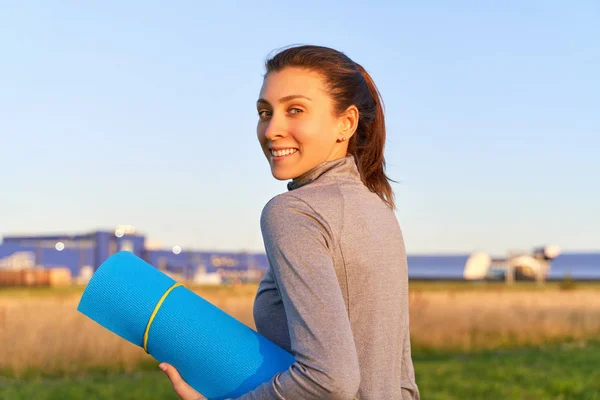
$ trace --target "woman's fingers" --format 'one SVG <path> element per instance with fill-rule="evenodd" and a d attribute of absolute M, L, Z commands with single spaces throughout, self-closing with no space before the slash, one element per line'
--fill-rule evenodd
<path fill-rule="evenodd" d="M 169 378 L 177 395 L 183 400 L 197 400 L 204 397 L 197 391 L 184 381 L 178 372 L 174 367 L 167 363 L 159 363 L 159 368 L 164 371 Z"/>

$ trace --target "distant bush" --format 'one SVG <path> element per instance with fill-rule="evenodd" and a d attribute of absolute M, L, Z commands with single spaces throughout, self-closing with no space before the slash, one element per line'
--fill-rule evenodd
<path fill-rule="evenodd" d="M 569 273 L 566 273 L 562 280 L 560 281 L 559 288 L 562 290 L 572 290 L 576 288 L 576 284 L 574 280 Z"/>

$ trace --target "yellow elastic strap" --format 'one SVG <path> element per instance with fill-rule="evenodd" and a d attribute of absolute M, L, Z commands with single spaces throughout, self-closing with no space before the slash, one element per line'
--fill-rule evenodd
<path fill-rule="evenodd" d="M 180 286 L 184 285 L 180 283 L 175 283 L 164 293 L 156 305 L 153 311 L 147 324 L 144 336 L 143 346 L 144 350 L 148 353 L 147 346 L 148 338 L 150 327 L 158 311 L 168 295 L 172 290 Z"/>

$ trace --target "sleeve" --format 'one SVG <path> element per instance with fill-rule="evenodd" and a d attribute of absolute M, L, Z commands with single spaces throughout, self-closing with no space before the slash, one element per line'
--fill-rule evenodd
<path fill-rule="evenodd" d="M 292 350 L 297 361 L 289 368 L 236 400 L 272 400 L 319 399 L 352 400 L 358 391 L 360 380 L 360 375 L 357 352 L 342 294 L 334 268 L 332 252 L 334 237 L 327 222 L 305 202 L 292 196 L 279 195 L 271 200 L 264 208 L 261 218 L 261 228 L 266 251 L 276 284 L 279 288 L 286 314 Z"/>

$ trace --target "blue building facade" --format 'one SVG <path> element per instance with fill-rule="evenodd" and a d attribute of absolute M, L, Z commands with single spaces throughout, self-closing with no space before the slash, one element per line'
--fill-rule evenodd
<path fill-rule="evenodd" d="M 76 235 L 18 236 L 6 236 L 0 246 L 0 269 L 25 262 L 30 266 L 37 266 L 47 268 L 69 268 L 72 277 L 81 277 L 83 271 L 93 271 L 111 255 L 119 251 L 130 251 L 158 269 L 175 274 L 182 279 L 198 281 L 198 275 L 219 274 L 224 282 L 233 280 L 242 281 L 259 281 L 268 268 L 268 259 L 264 253 L 198 251 L 178 248 L 168 249 L 156 249 L 147 245 L 146 238 L 130 228 L 118 228 L 114 231 L 97 231 Z M 463 255 L 408 255 L 409 278 L 425 280 L 463 280 L 464 269 L 470 254 Z M 600 252 L 568 253 L 559 255 L 552 263 L 548 279 L 553 280 L 563 279 L 567 276 L 577 280 L 600 280 Z"/>
<path fill-rule="evenodd" d="M 5 236 L 0 247 L 0 267 L 10 264 L 11 257 L 30 260 L 30 264 L 46 268 L 69 268 L 73 277 L 79 277 L 84 268 L 96 270 L 109 256 L 119 251 L 129 251 L 145 260 L 150 264 L 164 271 L 175 273 L 186 279 L 192 279 L 199 272 L 209 274 L 219 273 L 225 280 L 234 279 L 243 281 L 259 279 L 268 268 L 268 262 L 265 254 L 226 252 L 213 252 L 191 251 L 183 249 L 150 249 L 146 247 L 146 237 L 131 230 L 117 228 L 114 232 L 108 231 L 98 231 L 75 235 L 19 236 Z M 255 272 L 249 275 L 249 271 Z"/>

